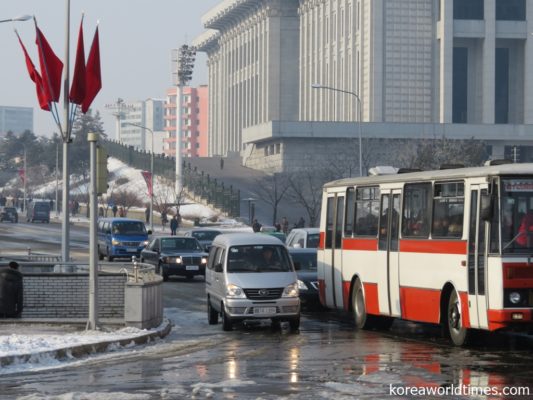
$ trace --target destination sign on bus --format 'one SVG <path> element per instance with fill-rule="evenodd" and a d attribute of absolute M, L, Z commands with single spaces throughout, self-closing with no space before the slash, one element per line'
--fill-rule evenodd
<path fill-rule="evenodd" d="M 510 192 L 533 192 L 533 180 L 527 179 L 529 180 L 510 179 L 512 180 L 505 180 L 504 185 L 505 191 Z"/>

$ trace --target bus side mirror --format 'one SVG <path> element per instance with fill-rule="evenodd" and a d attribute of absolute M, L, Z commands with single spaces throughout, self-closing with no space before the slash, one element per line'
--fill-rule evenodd
<path fill-rule="evenodd" d="M 481 195 L 480 214 L 480 218 L 485 221 L 489 221 L 491 220 L 493 216 L 493 212 L 494 198 L 493 196 L 487 193 L 482 193 Z"/>

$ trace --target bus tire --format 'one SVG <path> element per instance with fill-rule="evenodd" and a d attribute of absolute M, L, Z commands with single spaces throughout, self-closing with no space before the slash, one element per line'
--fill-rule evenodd
<path fill-rule="evenodd" d="M 355 325 L 357 329 L 363 329 L 367 328 L 367 316 L 364 296 L 363 287 L 361 281 L 357 279 L 352 289 L 352 306 L 354 318 Z"/>
<path fill-rule="evenodd" d="M 445 325 L 445 330 L 449 338 L 450 338 L 454 345 L 458 346 L 462 346 L 466 344 L 469 336 L 469 330 L 462 325 L 462 316 L 460 306 L 459 297 L 456 290 L 452 290 L 449 295 L 447 304 L 445 317 L 443 322 Z"/>

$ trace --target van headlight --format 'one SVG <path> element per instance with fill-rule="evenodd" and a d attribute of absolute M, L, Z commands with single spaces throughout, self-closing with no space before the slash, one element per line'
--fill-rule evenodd
<path fill-rule="evenodd" d="M 283 291 L 282 297 L 297 297 L 299 296 L 298 283 L 295 282 L 295 283 L 288 285 Z"/>
<path fill-rule="evenodd" d="M 121 244 L 121 242 L 115 239 L 112 239 L 112 245 L 115 246 L 120 246 Z"/>
<path fill-rule="evenodd" d="M 141 242 L 141 246 L 147 247 L 146 246 L 151 242 L 148 240 L 143 241 Z"/>
<path fill-rule="evenodd" d="M 232 298 L 246 298 L 246 296 L 243 290 L 239 286 L 232 284 L 227 284 L 226 289 L 226 296 Z"/>
<path fill-rule="evenodd" d="M 298 281 L 298 287 L 299 291 L 305 291 L 309 290 L 307 286 L 303 281 L 299 280 Z"/>

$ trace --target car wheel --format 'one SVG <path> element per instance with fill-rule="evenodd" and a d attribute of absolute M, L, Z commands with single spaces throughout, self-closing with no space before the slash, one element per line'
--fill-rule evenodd
<path fill-rule="evenodd" d="M 211 302 L 209 297 L 207 297 L 207 307 L 208 321 L 210 325 L 213 325 L 218 324 L 218 312 L 212 307 Z"/>
<path fill-rule="evenodd" d="M 225 307 L 223 303 L 221 305 L 221 309 L 223 324 L 223 330 L 226 331 L 231 331 L 233 327 L 233 324 L 231 320 L 225 311 Z"/>
<path fill-rule="evenodd" d="M 447 311 L 445 315 L 445 319 L 444 323 L 445 325 L 446 331 L 452 342 L 457 346 L 461 346 L 467 343 L 469 334 L 469 330 L 462 325 L 462 316 L 460 306 L 459 298 L 457 293 L 454 289 L 450 294 L 448 300 Z"/>
<path fill-rule="evenodd" d="M 292 317 L 289 321 L 289 324 L 291 332 L 296 332 L 299 330 L 300 322 L 300 316 L 298 316 L 293 318 Z"/>
<path fill-rule="evenodd" d="M 101 262 L 104 258 L 104 256 L 100 250 L 100 249 L 99 245 L 97 249 L 98 253 L 98 258 Z"/>
<path fill-rule="evenodd" d="M 109 248 L 107 248 L 106 251 L 108 261 L 111 262 L 113 261 L 114 257 L 110 255 Z"/>

